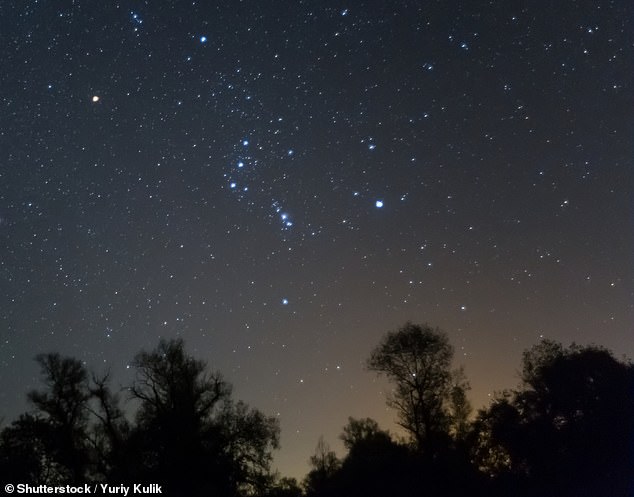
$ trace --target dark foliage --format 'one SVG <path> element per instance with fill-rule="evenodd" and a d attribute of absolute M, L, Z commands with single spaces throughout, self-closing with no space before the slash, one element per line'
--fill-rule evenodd
<path fill-rule="evenodd" d="M 394 393 L 388 400 L 389 405 L 397 411 L 400 425 L 408 432 L 419 451 L 428 453 L 436 451 L 440 442 L 449 431 L 450 419 L 448 404 L 452 383 L 451 364 L 453 349 L 445 333 L 428 327 L 407 323 L 396 331 L 388 332 L 381 342 L 373 351 L 367 363 L 368 369 L 384 374 L 395 386 Z"/>
<path fill-rule="evenodd" d="M 454 449 L 443 451 L 433 461 L 410 445 L 396 442 L 389 433 L 380 429 L 375 421 L 370 419 L 358 420 L 350 417 L 341 437 L 348 451 L 347 455 L 340 461 L 330 466 L 331 471 L 322 473 L 318 485 L 314 484 L 315 469 L 310 472 L 306 483 L 307 495 L 323 497 L 379 497 L 388 495 L 392 497 L 414 497 L 422 494 L 443 497 L 456 497 L 466 495 L 477 495 L 481 488 L 482 477 L 469 463 L 466 454 Z M 335 458 L 333 453 L 325 459 Z M 321 452 L 318 445 L 317 455 Z M 315 456 L 311 460 L 314 466 Z"/>
<path fill-rule="evenodd" d="M 88 376 L 85 368 L 81 362 L 72 358 L 64 358 L 57 354 L 40 354 L 35 359 L 40 365 L 45 389 L 40 391 L 34 390 L 27 395 L 41 417 L 38 422 L 42 442 L 50 459 L 57 464 L 61 473 L 59 477 L 76 484 L 84 480 L 88 467 L 87 449 L 88 435 L 88 401 L 90 397 L 88 386 Z"/>
<path fill-rule="evenodd" d="M 212 495 L 222 497 L 263 494 L 271 485 L 273 478 L 269 469 L 272 450 L 278 447 L 279 428 L 275 419 L 232 399 L 230 387 L 218 373 L 209 373 L 205 364 L 186 355 L 182 340 L 160 341 L 156 351 L 138 353 L 134 362 L 138 378 L 128 390 L 139 406 L 133 424 L 126 419 L 119 404 L 119 396 L 111 391 L 107 376 L 90 378 L 82 362 L 54 354 L 37 356 L 42 369 L 44 390 L 29 392 L 29 398 L 36 412 L 23 415 L 2 431 L 0 438 L 0 474 L 2 481 L 59 484 L 105 481 L 123 483 L 160 483 L 167 495 L 192 497 Z"/>
<path fill-rule="evenodd" d="M 549 495 L 586 497 L 631 496 L 634 489 L 634 369 L 631 364 L 616 360 L 607 350 L 597 347 L 573 347 L 566 349 L 554 342 L 544 341 L 524 354 L 521 388 L 496 400 L 489 409 L 481 412 L 475 424 L 473 450 L 480 465 L 507 485 L 516 485 L 523 490 L 516 495 L 543 496 Z"/>
<path fill-rule="evenodd" d="M 479 496 L 496 497 L 632 497 L 634 493 L 634 368 L 630 362 L 617 360 L 610 352 L 597 346 L 567 348 L 546 340 L 524 353 L 520 387 L 498 395 L 472 422 L 464 372 L 450 370 L 453 350 L 444 332 L 409 323 L 395 332 L 389 332 L 373 353 L 367 366 L 388 376 L 395 386 L 395 394 L 388 402 L 395 407 L 410 439 L 398 441 L 371 419 L 350 419 L 340 435 L 347 452 L 340 460 L 321 437 L 302 486 L 294 479 L 281 478 L 270 471 L 272 451 L 278 447 L 279 429 L 276 420 L 231 398 L 231 389 L 218 372 L 210 372 L 204 363 L 187 355 L 181 340 L 161 341 L 154 351 L 137 353 L 133 363 L 138 374 L 127 391 L 137 411 L 133 420 L 126 419 L 118 393 L 111 390 L 108 376 L 89 375 L 82 362 L 56 354 L 38 355 L 44 388 L 27 394 L 33 408 L 0 431 L 0 477 L 1 481 L 58 484 L 104 481 L 122 483 L 160 483 L 168 496 L 267 497 L 411 497 L 431 494 L 437 497 Z"/>

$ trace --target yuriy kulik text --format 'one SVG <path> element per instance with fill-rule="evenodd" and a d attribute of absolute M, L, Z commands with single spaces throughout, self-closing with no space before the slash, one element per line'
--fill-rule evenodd
<path fill-rule="evenodd" d="M 157 484 L 110 485 L 105 483 L 93 484 L 56 486 L 46 485 L 32 485 L 21 483 L 14 487 L 11 485 L 5 486 L 5 491 L 10 494 L 14 491 L 18 494 L 90 494 L 103 495 L 107 494 L 127 496 L 131 494 L 162 494 L 162 486 Z"/>

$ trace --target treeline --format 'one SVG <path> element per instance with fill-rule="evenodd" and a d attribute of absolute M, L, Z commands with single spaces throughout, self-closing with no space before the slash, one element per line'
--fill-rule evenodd
<path fill-rule="evenodd" d="M 473 414 L 466 393 L 470 388 L 463 371 L 451 369 L 453 351 L 446 334 L 437 329 L 408 323 L 398 330 L 387 333 L 366 362 L 368 369 L 386 376 L 394 387 L 387 403 L 398 413 L 399 423 L 406 434 L 405 440 L 397 440 L 370 419 L 360 420 L 350 419 L 341 436 L 348 453 L 340 461 L 320 439 L 303 487 L 308 497 L 380 496 L 401 497 L 425 496 L 566 497 L 634 497 L 634 366 L 628 361 L 619 361 L 606 349 L 595 346 L 564 346 L 546 339 L 523 354 L 519 388 L 497 394 L 489 406 Z"/>
<path fill-rule="evenodd" d="M 105 482 L 113 484 L 159 483 L 165 495 L 184 497 L 258 495 L 266 492 L 273 480 L 270 468 L 273 450 L 278 448 L 279 429 L 277 420 L 232 399 L 230 386 L 219 373 L 209 371 L 204 363 L 186 355 L 182 340 L 161 341 L 155 351 L 138 353 L 133 362 L 137 379 L 126 389 L 129 399 L 136 408 L 134 421 L 129 421 L 122 410 L 120 395 L 112 390 L 108 376 L 90 375 L 81 361 L 54 353 L 36 356 L 41 369 L 44 388 L 27 393 L 33 410 L 22 415 L 0 433 L 0 479 L 8 483 L 51 484 L 76 484 L 88 482 Z"/>
<path fill-rule="evenodd" d="M 272 453 L 280 446 L 278 421 L 232 398 L 230 385 L 203 363 L 187 355 L 182 340 L 161 341 L 155 351 L 138 353 L 133 361 L 136 377 L 123 398 L 111 388 L 108 376 L 91 375 L 81 361 L 56 354 L 38 355 L 44 388 L 27 393 L 32 408 L 0 432 L 0 481 L 8 483 L 78 484 L 87 482 L 130 483 L 160 483 L 164 495 L 190 497 L 229 497 L 250 496 L 275 497 L 473 496 L 510 497 L 632 497 L 634 493 L 634 366 L 598 346 L 568 346 L 545 340 L 524 353 L 518 388 L 498 393 L 489 406 L 473 413 L 468 398 L 469 384 L 463 371 L 452 369 L 453 349 L 444 331 L 408 323 L 386 334 L 367 360 L 367 369 L 386 376 L 393 386 L 387 402 L 395 411 L 405 436 L 398 438 L 381 428 L 373 419 L 350 419 L 340 435 L 347 452 L 339 459 L 322 438 L 310 460 L 310 470 L 302 482 L 282 477 L 271 470 Z M 123 415 L 123 400 L 127 401 L 132 417 Z"/>

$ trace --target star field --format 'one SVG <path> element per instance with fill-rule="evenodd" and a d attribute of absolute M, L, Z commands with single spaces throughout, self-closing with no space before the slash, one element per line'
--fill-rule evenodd
<path fill-rule="evenodd" d="M 53 350 L 78 357 L 94 368 L 110 368 L 120 386 L 131 381 L 129 363 L 137 350 L 154 348 L 160 337 L 183 337 L 190 351 L 224 373 L 238 397 L 281 420 L 282 448 L 275 459 L 282 474 L 301 477 L 320 434 L 339 450 L 336 438 L 348 416 L 373 417 L 394 431 L 394 414 L 384 406 L 385 385 L 362 367 L 383 333 L 412 319 L 446 329 L 472 386 L 471 401 L 479 408 L 495 390 L 515 386 L 521 353 L 543 336 L 564 342 L 597 343 L 634 357 L 633 173 L 633 7 L 626 1 L 516 2 L 284 2 L 105 2 L 5 2 L 0 8 L 0 404 L 7 421 L 25 409 L 25 392 L 38 383 L 35 353 Z"/>

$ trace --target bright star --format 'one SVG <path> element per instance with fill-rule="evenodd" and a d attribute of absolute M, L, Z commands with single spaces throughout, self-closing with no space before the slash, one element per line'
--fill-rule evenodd
<path fill-rule="evenodd" d="M 381 200 L 377 200 L 375 203 L 376 208 L 382 208 L 384 206 L 384 202 Z"/>

